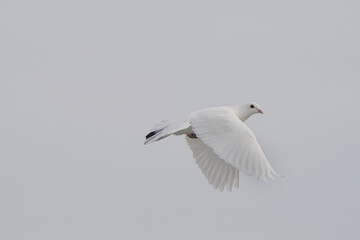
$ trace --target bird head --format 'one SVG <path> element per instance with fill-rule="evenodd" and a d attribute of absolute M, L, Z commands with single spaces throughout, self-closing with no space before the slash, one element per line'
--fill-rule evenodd
<path fill-rule="evenodd" d="M 260 107 L 257 103 L 253 102 L 254 103 L 249 103 L 248 106 L 249 111 L 253 112 L 252 113 L 252 114 L 259 113 L 263 114 L 263 112 L 260 108 Z"/>
<path fill-rule="evenodd" d="M 234 110 L 237 115 L 241 121 L 245 121 L 251 116 L 254 114 L 259 113 L 263 114 L 263 112 L 260 108 L 260 107 L 257 103 L 253 102 L 237 107 L 235 107 Z"/>

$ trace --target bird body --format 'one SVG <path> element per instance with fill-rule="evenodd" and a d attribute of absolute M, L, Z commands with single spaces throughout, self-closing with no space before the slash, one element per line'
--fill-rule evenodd
<path fill-rule="evenodd" d="M 252 132 L 244 123 L 250 116 L 256 113 L 263 113 L 258 104 L 254 103 L 250 103 L 239 106 L 229 106 L 209 108 L 198 111 L 190 114 L 186 117 L 173 122 L 167 121 L 163 121 L 153 127 L 150 132 L 146 137 L 145 144 L 149 144 L 167 137 L 171 135 L 185 135 L 186 140 L 190 148 L 193 152 L 193 156 L 197 164 L 209 182 L 215 189 L 232 191 L 232 186 L 239 188 L 239 170 L 258 179 L 262 179 L 273 178 L 273 175 L 277 175 L 271 166 Z"/>

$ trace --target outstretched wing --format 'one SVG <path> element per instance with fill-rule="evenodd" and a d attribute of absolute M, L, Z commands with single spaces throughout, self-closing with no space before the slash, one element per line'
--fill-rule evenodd
<path fill-rule="evenodd" d="M 252 132 L 237 116 L 230 108 L 217 108 L 213 109 L 207 109 L 199 112 L 192 117 L 190 121 L 193 131 L 200 140 L 206 145 L 213 150 L 213 152 L 227 163 L 249 175 L 253 176 L 258 179 L 260 178 L 266 181 L 267 178 L 273 178 L 273 175 L 277 175 L 271 166 L 258 143 L 255 136 Z"/>
<path fill-rule="evenodd" d="M 226 188 L 226 189 L 231 192 L 233 184 L 237 189 L 239 186 L 239 170 L 234 167 L 228 163 L 218 157 L 213 151 L 213 150 L 206 145 L 199 139 L 192 139 L 186 136 L 186 140 L 189 146 L 192 151 L 197 164 L 205 176 L 209 183 L 216 189 L 222 191 Z"/>

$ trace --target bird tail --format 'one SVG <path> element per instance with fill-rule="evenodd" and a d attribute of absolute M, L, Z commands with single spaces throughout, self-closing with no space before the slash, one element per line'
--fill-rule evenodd
<path fill-rule="evenodd" d="M 146 140 L 145 140 L 144 144 L 149 144 L 156 141 L 160 140 L 169 136 L 173 133 L 169 133 L 168 129 L 171 124 L 171 122 L 164 120 L 163 121 L 155 125 L 146 136 Z"/>
<path fill-rule="evenodd" d="M 170 121 L 164 120 L 161 122 L 155 125 L 146 136 L 145 139 L 146 137 L 144 144 L 149 144 L 153 142 L 158 141 L 169 136 L 173 134 L 176 135 L 186 134 L 190 131 L 191 127 L 189 122 L 187 118 L 183 119 L 181 119 L 177 121 Z"/>

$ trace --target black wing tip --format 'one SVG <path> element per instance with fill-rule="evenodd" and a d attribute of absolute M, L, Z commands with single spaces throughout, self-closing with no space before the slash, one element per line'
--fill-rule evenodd
<path fill-rule="evenodd" d="M 156 131 L 154 131 L 150 132 L 150 133 L 146 135 L 146 139 L 148 139 L 155 135 L 156 133 Z"/>

